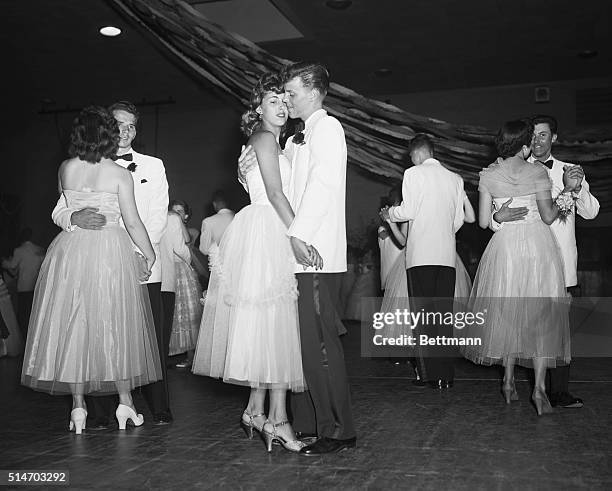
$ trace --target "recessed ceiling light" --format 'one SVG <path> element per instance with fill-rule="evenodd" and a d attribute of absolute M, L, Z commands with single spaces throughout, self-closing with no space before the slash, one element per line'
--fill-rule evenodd
<path fill-rule="evenodd" d="M 590 59 L 595 57 L 598 55 L 598 51 L 590 49 L 586 49 L 579 52 L 578 52 L 577 56 L 582 59 Z"/>
<path fill-rule="evenodd" d="M 353 1 L 349 0 L 327 0 L 326 5 L 330 8 L 337 10 L 344 10 L 351 6 Z"/>
<path fill-rule="evenodd" d="M 392 70 L 388 68 L 380 68 L 376 70 L 375 69 L 374 73 L 376 77 L 383 78 L 389 77 L 392 73 Z"/>
<path fill-rule="evenodd" d="M 104 36 L 110 37 L 114 37 L 120 35 L 122 31 L 118 28 L 113 26 L 107 26 L 100 28 L 99 32 Z"/>

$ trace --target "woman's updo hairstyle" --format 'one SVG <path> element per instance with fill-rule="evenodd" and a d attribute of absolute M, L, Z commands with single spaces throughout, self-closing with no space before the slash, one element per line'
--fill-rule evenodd
<path fill-rule="evenodd" d="M 499 156 L 505 159 L 516 155 L 523 146 L 530 147 L 533 136 L 533 131 L 534 127 L 531 121 L 527 119 L 520 119 L 522 120 L 508 121 L 502 126 L 495 137 L 495 145 Z"/>
<path fill-rule="evenodd" d="M 70 137 L 70 143 L 68 152 L 71 157 L 78 157 L 82 160 L 92 163 L 97 163 L 103 158 L 111 158 L 115 156 L 118 148 L 119 134 L 118 124 L 110 112 L 104 108 L 99 106 L 88 106 L 82 110 L 78 116 L 74 120 Z"/>
<path fill-rule="evenodd" d="M 273 72 L 269 72 L 262 75 L 252 90 L 249 103 L 248 110 L 242 114 L 241 121 L 241 130 L 248 138 L 258 128 L 261 122 L 261 115 L 255 111 L 260 105 L 266 93 L 272 92 L 278 94 L 284 93 L 284 85 L 280 74 Z"/>

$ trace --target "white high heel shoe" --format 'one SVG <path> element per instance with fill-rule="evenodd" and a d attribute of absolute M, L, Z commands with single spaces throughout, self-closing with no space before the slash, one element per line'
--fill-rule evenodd
<path fill-rule="evenodd" d="M 119 430 L 125 430 L 127 421 L 129 418 L 135 426 L 141 426 L 144 422 L 144 418 L 142 414 L 138 414 L 130 407 L 126 405 L 119 404 L 116 410 L 116 416 L 119 426 Z"/>
<path fill-rule="evenodd" d="M 85 429 L 86 425 L 87 411 L 83 408 L 76 408 L 71 411 L 70 417 L 69 432 L 74 430 L 76 434 L 81 434 L 83 429 Z"/>

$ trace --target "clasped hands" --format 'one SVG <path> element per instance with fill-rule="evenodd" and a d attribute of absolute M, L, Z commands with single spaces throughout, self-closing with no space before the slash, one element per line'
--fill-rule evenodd
<path fill-rule="evenodd" d="M 386 207 L 381 208 L 379 212 L 379 217 L 384 221 L 388 223 L 392 221 L 390 219 L 389 208 L 391 207 L 387 206 L 384 206 Z"/>

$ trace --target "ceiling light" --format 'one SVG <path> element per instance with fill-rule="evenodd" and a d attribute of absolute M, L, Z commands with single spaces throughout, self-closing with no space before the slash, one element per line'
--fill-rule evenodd
<path fill-rule="evenodd" d="M 598 55 L 598 51 L 590 49 L 586 49 L 579 52 L 578 52 L 577 56 L 582 59 L 590 59 L 595 57 Z"/>
<path fill-rule="evenodd" d="M 388 77 L 392 74 L 392 70 L 388 68 L 380 68 L 376 70 L 375 69 L 374 73 L 376 77 L 380 78 L 384 78 Z"/>
<path fill-rule="evenodd" d="M 352 2 L 351 0 L 327 0 L 326 5 L 330 8 L 337 10 L 344 10 L 351 6 Z"/>
<path fill-rule="evenodd" d="M 120 35 L 122 31 L 118 28 L 113 26 L 107 26 L 100 28 L 99 32 L 104 36 L 110 37 L 114 37 Z"/>

